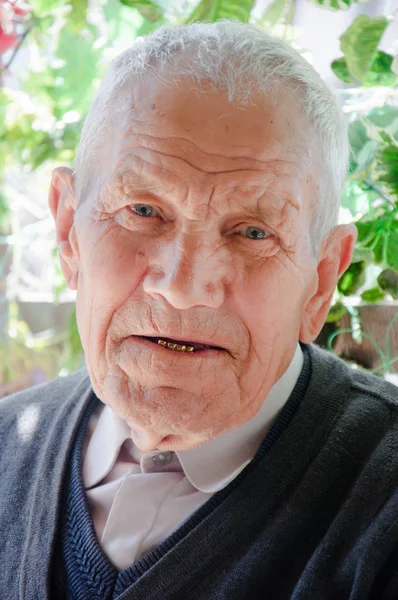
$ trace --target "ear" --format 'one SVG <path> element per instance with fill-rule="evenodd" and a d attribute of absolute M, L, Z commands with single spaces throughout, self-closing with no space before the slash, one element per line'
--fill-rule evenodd
<path fill-rule="evenodd" d="M 307 344 L 314 341 L 319 334 L 325 322 L 332 300 L 333 296 L 338 280 L 351 263 L 354 247 L 358 233 L 354 224 L 337 225 L 322 246 L 317 271 L 318 279 L 316 291 L 307 303 L 305 307 L 300 329 L 300 340 Z"/>
<path fill-rule="evenodd" d="M 79 256 L 74 223 L 74 215 L 76 207 L 75 200 L 74 178 L 71 169 L 64 167 L 60 167 L 53 170 L 51 184 L 49 192 L 49 207 L 55 222 L 57 243 L 59 252 L 61 267 L 69 288 L 75 290 L 77 289 L 77 282 L 79 267 Z"/>

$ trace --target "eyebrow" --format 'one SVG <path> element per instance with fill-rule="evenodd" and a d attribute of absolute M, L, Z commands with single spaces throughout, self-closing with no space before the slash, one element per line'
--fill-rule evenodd
<path fill-rule="evenodd" d="M 242 212 L 253 218 L 261 220 L 268 219 L 273 216 L 282 214 L 283 211 L 287 205 L 291 206 L 293 209 L 298 210 L 298 208 L 291 202 L 285 200 L 282 205 L 276 206 L 270 203 L 268 205 L 256 206 L 245 204 L 238 207 Z"/>
<path fill-rule="evenodd" d="M 156 195 L 160 192 L 162 186 L 160 186 L 156 178 L 147 178 L 132 171 L 115 172 L 114 181 L 120 180 L 120 187 L 127 195 L 145 192 L 146 193 L 152 193 Z"/>
<path fill-rule="evenodd" d="M 260 220 L 274 218 L 282 214 L 286 211 L 299 213 L 301 208 L 301 204 L 299 200 L 292 192 L 290 186 L 283 186 L 280 193 L 276 193 L 271 187 L 264 186 L 264 188 L 257 184 L 256 185 L 243 187 L 241 190 L 234 188 L 233 196 L 237 190 L 240 195 L 245 195 L 245 201 L 249 195 L 249 203 L 242 203 L 237 199 L 233 200 L 230 197 L 230 203 L 234 205 L 234 210 L 239 210 L 252 217 Z M 250 187 L 253 187 L 253 192 L 249 191 Z"/>
<path fill-rule="evenodd" d="M 149 172 L 140 173 L 140 169 L 133 169 L 120 164 L 118 168 L 114 170 L 111 181 L 106 187 L 111 190 L 118 190 L 120 195 L 126 199 L 134 198 L 138 196 L 151 196 L 158 201 L 165 199 L 172 203 L 171 197 L 175 199 L 186 194 L 187 183 L 178 176 L 168 171 L 157 165 L 149 165 L 154 169 L 162 172 L 157 177 L 156 172 Z"/>

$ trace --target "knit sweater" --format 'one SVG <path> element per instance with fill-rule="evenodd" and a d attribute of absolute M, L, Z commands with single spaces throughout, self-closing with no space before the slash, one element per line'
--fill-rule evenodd
<path fill-rule="evenodd" d="M 105 598 L 117 597 L 121 600 L 213 600 L 266 598 L 270 600 L 390 600 L 398 598 L 398 388 L 362 371 L 354 371 L 330 354 L 311 345 L 303 347 L 306 356 L 303 371 L 291 396 L 251 462 L 227 487 L 216 494 L 169 538 L 132 567 L 126 580 L 126 572 L 116 573 Z M 79 458 L 85 425 L 95 402 L 85 370 L 71 376 L 0 401 L 1 476 L 0 513 L 0 598 L 31 600 L 56 599 L 53 575 L 63 570 L 70 585 L 68 569 L 68 543 L 61 531 L 81 533 L 81 549 L 93 553 L 87 565 L 90 577 L 96 570 L 97 541 L 84 529 L 90 521 L 88 514 L 81 510 L 81 478 Z M 71 508 L 80 513 L 73 527 L 67 515 Z M 109 572 L 109 565 L 103 563 L 104 573 Z M 74 480 L 78 484 L 71 493 Z"/>

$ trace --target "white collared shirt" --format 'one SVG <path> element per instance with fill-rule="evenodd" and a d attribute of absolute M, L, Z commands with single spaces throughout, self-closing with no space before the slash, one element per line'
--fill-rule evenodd
<path fill-rule="evenodd" d="M 121 570 L 140 559 L 174 532 L 199 508 L 217 492 L 226 487 L 246 466 L 253 458 L 280 410 L 290 395 L 300 374 L 303 363 L 302 351 L 298 343 L 293 360 L 284 374 L 272 388 L 257 414 L 250 420 L 242 425 L 205 443 L 199 447 L 184 451 L 168 452 L 155 451 L 143 452 L 132 442 L 128 425 L 107 406 L 102 404 L 90 419 L 84 452 L 83 479 L 98 539 L 103 550 L 114 565 Z"/>

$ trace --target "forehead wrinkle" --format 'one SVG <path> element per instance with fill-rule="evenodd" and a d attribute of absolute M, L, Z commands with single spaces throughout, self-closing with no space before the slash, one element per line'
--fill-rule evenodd
<path fill-rule="evenodd" d="M 159 122 L 144 121 L 132 118 L 132 125 L 127 128 L 122 138 L 126 144 L 132 141 L 138 141 L 143 148 L 155 151 L 171 157 L 183 159 L 189 165 L 202 172 L 210 173 L 230 172 L 236 170 L 224 167 L 214 168 L 214 164 L 200 166 L 193 160 L 188 160 L 186 155 L 194 151 L 196 159 L 201 163 L 214 163 L 214 160 L 231 163 L 242 162 L 241 169 L 260 168 L 272 160 L 279 160 L 278 155 L 287 156 L 291 155 L 297 159 L 297 167 L 299 169 L 308 165 L 312 157 L 312 150 L 305 145 L 292 144 L 287 147 L 276 139 L 272 142 L 264 141 L 260 150 L 256 151 L 255 156 L 249 157 L 241 153 L 241 147 L 238 148 L 240 154 L 222 156 L 221 154 L 209 152 L 187 137 L 175 135 L 168 131 L 166 135 L 159 135 Z M 173 155 L 163 149 L 171 144 L 173 148 Z M 153 128 L 156 135 L 148 132 L 148 128 Z M 228 151 L 233 151 L 233 144 L 228 145 Z M 160 143 L 161 149 L 155 149 Z M 255 152 L 252 146 L 249 151 Z M 290 161 L 293 165 L 296 161 Z M 135 124 L 139 126 L 134 128 Z M 160 124 L 165 127 L 164 123 Z"/>
<path fill-rule="evenodd" d="M 296 172 L 304 167 L 308 167 L 309 162 L 312 155 L 311 149 L 302 147 L 296 144 L 286 147 L 279 143 L 270 144 L 264 143 L 261 153 L 261 159 L 244 156 L 224 156 L 207 152 L 192 141 L 182 136 L 160 136 L 157 131 L 155 136 L 147 132 L 138 134 L 133 127 L 129 127 L 123 135 L 121 140 L 123 153 L 141 154 L 140 149 L 146 153 L 158 155 L 176 161 L 178 167 L 179 162 L 199 173 L 206 174 L 230 174 L 236 172 L 256 170 L 261 171 L 264 167 L 277 169 L 278 165 L 292 166 L 292 170 Z M 239 168 L 232 167 L 239 162 Z M 194 158 L 189 150 L 194 150 Z M 215 162 L 222 163 L 215 167 Z M 172 153 L 168 150 L 172 145 Z M 281 152 L 284 158 L 279 158 Z M 178 145 L 183 144 L 183 149 Z M 199 163 L 208 163 L 212 164 L 197 164 Z M 292 160 L 288 159 L 291 155 Z"/>
<path fill-rule="evenodd" d="M 141 134 L 132 133 L 130 137 L 134 137 L 141 147 L 172 158 L 181 159 L 189 165 L 202 172 L 212 174 L 212 173 L 227 172 L 234 169 L 225 169 L 224 165 L 215 169 L 214 161 L 233 164 L 239 161 L 241 169 L 261 167 L 262 163 L 261 159 L 245 156 L 240 154 L 235 156 L 223 156 L 218 153 L 207 152 L 202 148 L 190 140 L 181 136 L 155 136 L 148 133 L 139 133 Z M 166 148 L 172 146 L 173 153 L 166 152 Z M 196 161 L 191 158 L 194 152 Z"/>
<path fill-rule="evenodd" d="M 188 179 L 190 175 L 195 179 L 203 175 L 214 175 L 239 173 L 246 172 L 257 171 L 257 169 L 246 167 L 224 170 L 226 169 L 211 170 L 207 170 L 200 168 L 195 164 L 191 162 L 185 156 L 184 158 L 178 155 L 168 153 L 153 149 L 146 148 L 142 146 L 138 146 L 134 149 L 130 149 L 129 154 L 134 156 L 139 160 L 145 161 L 148 164 L 155 166 L 159 166 L 159 164 L 152 162 L 140 154 L 140 150 L 143 150 L 147 157 L 151 157 L 151 155 L 161 157 L 174 163 L 177 168 L 182 165 L 190 171 L 187 176 Z M 175 172 L 162 166 L 165 171 L 172 173 L 177 177 L 179 177 Z M 265 165 L 259 161 L 258 161 L 260 165 Z"/>
<path fill-rule="evenodd" d="M 248 181 L 245 187 L 255 187 L 253 180 L 258 180 L 258 186 L 264 186 L 265 178 L 269 178 L 288 179 L 292 173 L 296 174 L 299 170 L 299 166 L 290 161 L 279 159 L 271 159 L 265 162 L 261 162 L 262 169 L 247 168 L 243 168 L 219 171 L 202 171 L 187 161 L 178 157 L 153 150 L 149 152 L 162 157 L 174 159 L 177 165 L 181 163 L 188 167 L 189 171 L 185 178 L 179 175 L 173 170 L 162 164 L 150 161 L 136 153 L 133 149 L 129 149 L 117 162 L 112 172 L 122 171 L 123 167 L 130 157 L 133 157 L 134 162 L 143 166 L 149 166 L 153 169 L 158 169 L 183 182 L 185 187 L 188 185 L 186 179 L 190 183 L 198 183 L 203 181 L 203 175 L 213 175 L 216 184 L 226 176 L 237 175 Z M 147 172 L 148 180 L 147 185 L 151 185 L 150 180 L 160 181 L 153 173 Z M 283 169 L 278 169 L 278 167 L 284 167 L 289 172 L 284 174 Z M 231 184 L 236 188 L 236 181 Z M 227 187 L 231 182 L 227 181 Z M 143 176 L 140 178 L 145 181 Z"/>
<path fill-rule="evenodd" d="M 264 189 L 264 186 L 291 185 L 296 183 L 296 177 L 301 174 L 301 166 L 294 162 L 283 159 L 278 159 L 272 158 L 261 163 L 261 169 L 244 169 L 233 171 L 225 171 L 214 175 L 222 181 L 224 176 L 228 176 L 235 172 L 239 173 L 241 177 L 239 184 L 232 182 L 226 178 L 224 185 L 225 188 L 232 188 L 231 193 L 240 186 L 241 189 L 252 188 L 260 188 Z M 295 180 L 291 180 L 293 176 Z"/>

